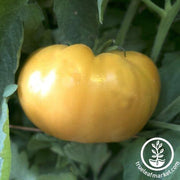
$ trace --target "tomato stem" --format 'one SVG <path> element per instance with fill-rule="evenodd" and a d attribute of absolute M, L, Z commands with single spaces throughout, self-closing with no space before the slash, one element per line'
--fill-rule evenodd
<path fill-rule="evenodd" d="M 116 40 L 116 44 L 120 46 L 123 46 L 127 33 L 130 27 L 132 21 L 134 17 L 137 10 L 138 6 L 140 2 L 140 0 L 132 0 L 125 15 L 125 16 L 121 25 L 121 27 L 117 35 Z"/>
<path fill-rule="evenodd" d="M 93 50 L 95 54 L 96 55 L 101 54 L 99 53 L 105 52 L 108 47 L 115 42 L 114 41 L 114 40 L 111 39 L 107 41 L 102 44 L 99 48 L 97 46 L 95 50 L 94 48 Z"/>
<path fill-rule="evenodd" d="M 170 6 L 170 5 L 167 1 L 165 5 L 165 13 L 161 19 L 156 36 L 152 50 L 151 57 L 154 61 L 155 63 L 157 60 L 159 55 L 168 32 L 173 21 L 180 9 L 180 0 L 178 0 L 172 5 L 174 6 Z"/>
<path fill-rule="evenodd" d="M 165 0 L 165 9 L 169 9 L 171 6 L 171 0 Z"/>
<path fill-rule="evenodd" d="M 43 132 L 41 130 L 37 128 L 28 127 L 13 125 L 9 125 L 10 128 L 15 129 L 26 131 L 39 132 Z"/>
<path fill-rule="evenodd" d="M 158 14 L 161 18 L 164 17 L 165 13 L 165 11 L 150 0 L 142 0 L 146 5 L 147 7 Z"/>
<path fill-rule="evenodd" d="M 158 121 L 157 121 L 152 120 L 148 122 L 146 126 L 152 128 L 158 128 L 167 129 L 171 130 L 180 131 L 180 125 L 176 125 L 176 124 L 169 123 Z"/>
<path fill-rule="evenodd" d="M 124 54 L 124 57 L 126 57 L 126 50 L 122 47 L 118 46 L 118 49 L 122 50 Z"/>

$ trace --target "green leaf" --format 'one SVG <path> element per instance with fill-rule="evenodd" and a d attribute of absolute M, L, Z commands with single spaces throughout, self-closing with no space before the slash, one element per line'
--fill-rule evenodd
<path fill-rule="evenodd" d="M 6 87 L 4 92 L 3 95 L 4 98 L 7 98 L 13 94 L 16 90 L 18 86 L 16 84 L 12 84 L 10 85 L 9 85 Z"/>
<path fill-rule="evenodd" d="M 101 26 L 101 30 L 106 31 L 104 30 L 117 29 L 117 33 L 118 32 L 121 21 L 122 22 L 124 15 L 124 11 L 118 7 L 114 7 L 108 6 L 108 9 L 107 7 L 104 15 L 103 25 Z M 114 39 L 116 37 L 115 35 Z"/>
<path fill-rule="evenodd" d="M 170 169 L 174 166 L 177 161 L 179 161 L 180 163 L 180 132 L 175 131 L 171 130 L 167 130 L 159 136 L 169 141 L 173 148 L 174 152 L 174 158 L 171 164 L 168 168 L 169 169 Z M 177 180 L 180 175 L 180 166 L 177 166 L 177 168 L 173 173 L 168 176 L 166 176 L 168 177 L 163 179 L 167 180 Z M 167 169 L 166 169 L 163 171 L 167 171 Z"/>
<path fill-rule="evenodd" d="M 63 145 L 59 143 L 53 143 L 51 149 L 52 151 L 56 153 L 62 157 L 64 156 L 67 157 L 64 152 L 64 145 Z"/>
<path fill-rule="evenodd" d="M 0 119 L 0 152 L 0 180 L 7 180 L 9 179 L 9 175 L 11 159 L 10 149 L 9 130 L 9 116 L 7 103 L 6 99 L 3 99 L 2 106 L 2 111 Z"/>
<path fill-rule="evenodd" d="M 145 138 L 138 138 L 138 139 L 130 143 L 123 149 L 123 154 L 122 152 L 120 159 L 121 157 L 122 165 L 124 170 L 123 177 L 124 180 L 128 179 L 129 180 L 136 180 L 145 179 L 145 176 L 139 172 L 138 168 L 136 167 L 135 163 L 140 160 L 140 156 L 141 148 L 145 141 Z M 140 177 L 143 176 L 142 178 Z"/>
<path fill-rule="evenodd" d="M 87 144 L 71 143 L 67 143 L 69 144 L 65 145 L 64 150 L 67 157 L 77 162 L 90 166 L 92 170 L 95 175 L 99 175 L 98 174 L 104 164 L 109 158 L 111 154 L 107 148 L 107 145 L 105 144 Z"/>
<path fill-rule="evenodd" d="M 39 133 L 31 137 L 31 140 L 30 138 L 27 148 L 28 146 L 28 149 L 29 153 L 33 154 L 42 149 L 49 148 L 50 148 L 53 143 L 57 141 L 55 138 L 47 135 L 45 134 Z"/>
<path fill-rule="evenodd" d="M 169 176 L 165 179 L 168 180 L 177 180 L 180 176 L 180 170 L 179 169 L 180 167 L 178 166 L 176 170 Z M 180 145 L 175 151 L 175 159 L 174 157 L 175 160 L 170 167 L 171 169 L 173 164 L 174 165 L 176 161 L 176 160 L 180 161 Z"/>
<path fill-rule="evenodd" d="M 168 129 L 176 131 L 180 131 L 180 125 L 175 124 L 171 123 L 161 122 L 163 121 L 156 121 L 152 120 L 147 123 L 147 127 L 153 128 L 156 129 L 158 128 L 163 129 Z"/>
<path fill-rule="evenodd" d="M 163 111 L 158 114 L 159 115 L 155 117 L 155 120 L 167 122 L 170 122 L 180 111 L 180 96 L 178 96 L 175 100 L 168 105 Z"/>
<path fill-rule="evenodd" d="M 23 8 L 22 12 L 23 16 L 22 18 L 24 22 L 24 26 L 25 34 L 27 31 L 31 31 L 31 32 L 36 30 L 42 22 L 44 20 L 44 16 L 41 9 L 38 5 L 37 3 L 32 3 L 34 4 L 28 4 Z"/>
<path fill-rule="evenodd" d="M 102 25 L 103 23 L 103 18 L 104 12 L 108 3 L 108 0 L 97 0 L 98 10 L 99 16 L 99 20 Z"/>
<path fill-rule="evenodd" d="M 20 0 L 16 2 L 12 3 L 12 1 L 8 0 L 6 1 L 1 1 L 0 4 L 0 52 L 1 50 L 0 57 L 0 77 L 4 77 L 0 80 L 0 104 L 2 101 L 2 94 L 5 88 L 8 84 L 10 84 L 14 83 L 14 75 L 16 71 L 17 67 L 17 62 L 19 58 L 20 54 L 20 49 L 22 44 L 23 34 L 22 27 L 22 23 L 19 18 L 18 15 L 17 11 L 21 9 L 25 2 L 25 0 Z M 1 113 L 1 106 L 0 108 L 0 115 Z"/>
<path fill-rule="evenodd" d="M 42 175 L 37 178 L 37 180 L 77 180 L 77 178 L 71 173 L 61 173 L 58 175 L 54 174 L 50 174 Z"/>
<path fill-rule="evenodd" d="M 27 1 L 28 0 L 16 0 L 16 2 L 15 2 L 11 0 L 7 0 L 5 1 L 0 1 L 0 17 L 5 16 L 3 15 L 8 16 L 10 16 L 8 15 L 14 14 L 14 16 L 17 16 L 17 12 L 24 6 Z M 1 24 L 2 26 L 2 23 Z"/>
<path fill-rule="evenodd" d="M 22 13 L 22 19 L 24 23 L 24 40 L 23 44 L 22 51 L 26 53 L 30 53 L 41 47 L 42 45 L 44 46 L 48 45 L 52 43 L 52 38 L 50 32 L 48 35 L 42 23 L 45 19 L 42 10 L 37 3 L 31 3 L 33 4 L 28 4 L 23 8 Z M 44 42 L 44 39 L 46 39 L 46 42 Z"/>
<path fill-rule="evenodd" d="M 18 148 L 16 144 L 12 142 L 11 145 L 12 159 L 11 172 L 10 179 L 15 180 L 36 180 L 37 175 L 38 177 L 37 168 L 35 166 L 29 167 L 29 165 L 27 155 L 24 151 L 19 153 L 18 150 Z"/>
<path fill-rule="evenodd" d="M 171 130 L 167 130 L 165 131 L 162 133 L 161 133 L 160 137 L 164 138 L 170 142 L 173 147 L 174 151 L 178 148 L 180 147 L 180 132 L 175 131 Z M 179 155 L 180 157 L 180 154 L 178 154 Z M 178 159 L 179 160 L 180 162 L 180 159 Z"/>
<path fill-rule="evenodd" d="M 37 0 L 40 5 L 44 8 L 51 8 L 53 4 L 53 0 Z"/>
<path fill-rule="evenodd" d="M 20 20 L 19 13 L 22 8 L 26 2 L 26 0 L 19 0 L 15 1 L 9 0 L 4 1 L 0 1 L 0 53 L 0 78 L 1 76 L 0 83 L 0 138 L 1 136 L 0 143 L 0 180 L 9 180 L 10 162 L 10 153 L 9 130 L 9 119 L 8 114 L 7 97 L 13 93 L 16 88 L 14 85 L 7 87 L 10 84 L 14 83 L 14 78 L 17 67 L 17 62 L 19 59 L 23 36 L 23 31 L 22 23 Z"/>
<path fill-rule="evenodd" d="M 180 83 L 177 82 L 179 82 L 180 72 L 180 52 L 175 52 L 171 53 L 166 53 L 164 58 L 162 62 L 163 62 L 162 66 L 159 70 L 161 81 L 161 90 L 159 102 L 156 110 L 155 115 L 156 115 L 162 111 L 180 95 Z M 164 120 L 166 121 L 165 118 Z"/>
<path fill-rule="evenodd" d="M 70 169 L 72 173 L 78 177 L 84 178 L 88 170 L 88 168 L 87 164 L 82 163 L 78 161 L 74 162 L 75 161 L 71 159 L 73 158 L 69 158 L 68 154 L 65 153 L 65 148 L 63 147 L 68 146 L 66 145 L 70 143 L 68 142 L 63 144 L 60 142 L 58 143 L 53 143 L 51 149 L 53 152 L 58 154 L 58 159 L 56 168 L 60 169 L 60 170 L 64 169 L 68 169 L 68 170 Z"/>
<path fill-rule="evenodd" d="M 117 177 L 119 178 L 114 178 L 118 176 L 121 172 L 122 174 L 122 165 L 121 152 L 115 156 L 111 161 L 109 161 L 107 165 L 103 171 L 102 175 L 100 176 L 100 180 L 112 180 L 110 179 L 116 180 L 116 179 L 118 180 L 122 178 Z"/>
<path fill-rule="evenodd" d="M 93 46 L 95 39 L 97 35 L 98 25 L 98 21 L 97 16 L 98 16 L 96 0 L 81 0 L 77 1 L 73 0 L 64 0 L 58 1 L 60 0 L 55 0 L 54 3 L 54 10 L 57 20 L 58 26 L 58 30 L 56 35 L 55 40 L 58 43 L 65 44 L 69 44 L 82 43 L 87 45 L 91 47 Z"/>
<path fill-rule="evenodd" d="M 10 167 L 11 159 L 10 147 L 9 132 L 9 115 L 7 102 L 7 98 L 16 91 L 17 87 L 18 86 L 13 84 L 8 86 L 7 86 L 3 94 L 2 111 L 0 118 L 0 135 L 1 139 L 0 144 L 0 179 L 4 180 L 8 180 L 9 178 Z"/>

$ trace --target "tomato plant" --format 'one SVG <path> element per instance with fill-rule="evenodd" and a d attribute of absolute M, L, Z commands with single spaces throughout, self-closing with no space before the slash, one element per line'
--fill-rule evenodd
<path fill-rule="evenodd" d="M 72 180 L 80 179 L 87 180 L 129 180 L 152 179 L 137 169 L 136 162 L 145 167 L 141 159 L 141 148 L 148 139 L 156 137 L 165 138 L 172 145 L 174 153 L 172 164 L 160 173 L 167 174 L 175 162 L 179 162 L 180 100 L 180 87 L 179 80 L 180 76 L 179 23 L 180 0 L 166 0 L 162 1 L 144 0 L 81 0 L 77 1 L 65 0 L 7 0 L 0 2 L 0 108 L 0 180 L 43 180 L 50 179 L 61 180 L 65 179 Z M 178 180 L 180 173 L 178 165 L 175 171 L 166 178 L 172 180 Z M 165 164 L 168 158 L 154 152 L 162 161 L 158 166 Z M 167 155 L 166 149 L 162 143 L 159 153 L 161 149 Z M 159 147 L 161 143 L 157 142 L 154 147 Z M 153 162 L 159 162 L 152 157 Z M 146 155 L 152 153 L 151 149 Z M 150 174 L 156 174 L 152 170 Z"/>

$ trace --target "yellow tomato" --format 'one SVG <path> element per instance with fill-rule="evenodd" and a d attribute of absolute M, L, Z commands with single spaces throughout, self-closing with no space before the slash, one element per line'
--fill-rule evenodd
<path fill-rule="evenodd" d="M 124 140 L 131 137 L 141 130 L 152 114 L 156 106 L 158 100 L 160 88 L 160 84 L 158 72 L 156 67 L 153 63 L 150 58 L 140 53 L 131 51 L 126 51 L 126 58 L 122 52 L 116 51 L 109 53 L 103 53 L 95 56 L 89 47 L 82 44 L 71 45 L 73 46 L 58 45 L 54 45 L 41 49 L 33 54 L 27 61 L 20 74 L 18 82 L 19 87 L 18 92 L 20 102 L 26 114 L 33 123 L 43 131 L 60 139 L 81 142 L 115 142 Z"/>

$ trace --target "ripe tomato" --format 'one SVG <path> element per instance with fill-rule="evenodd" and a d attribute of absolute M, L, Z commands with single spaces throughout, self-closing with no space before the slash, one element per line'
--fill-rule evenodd
<path fill-rule="evenodd" d="M 82 44 L 77 44 L 72 46 L 58 45 L 54 45 L 41 49 L 33 54 L 27 61 L 20 74 L 18 82 L 19 87 L 18 92 L 20 102 L 26 114 L 33 123 L 42 130 L 47 133 L 61 139 L 82 142 L 115 142 L 124 140 L 134 135 L 142 129 L 152 114 L 156 106 L 158 100 L 160 89 L 160 84 L 158 72 L 156 67 L 153 63 L 150 58 L 140 53 L 131 51 L 126 51 L 126 58 L 122 52 L 116 51 L 108 53 L 102 53 L 95 57 L 90 48 Z"/>

